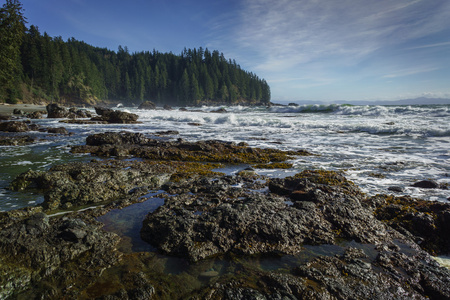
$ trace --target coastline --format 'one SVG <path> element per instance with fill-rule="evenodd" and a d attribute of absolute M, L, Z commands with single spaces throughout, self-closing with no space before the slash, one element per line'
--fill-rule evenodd
<path fill-rule="evenodd" d="M 14 109 L 18 109 L 23 111 L 24 112 L 45 111 L 46 111 L 46 107 L 45 105 L 27 104 L 12 104 L 0 103 L 0 114 L 7 115 L 13 115 L 13 113 Z"/>

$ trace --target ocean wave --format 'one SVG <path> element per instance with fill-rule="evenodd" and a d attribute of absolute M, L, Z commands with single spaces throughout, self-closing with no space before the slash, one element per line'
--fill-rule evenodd
<path fill-rule="evenodd" d="M 396 106 L 372 105 L 361 105 L 339 104 L 329 104 L 327 105 L 310 105 L 288 106 L 273 106 L 268 109 L 268 112 L 275 113 L 289 113 L 308 114 L 321 113 L 344 115 L 378 116 L 399 115 L 421 115 L 433 117 L 450 117 L 450 105 L 418 105 Z"/>

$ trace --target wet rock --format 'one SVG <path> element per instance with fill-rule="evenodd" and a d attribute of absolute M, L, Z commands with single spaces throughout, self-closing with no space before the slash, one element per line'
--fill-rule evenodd
<path fill-rule="evenodd" d="M 95 109 L 95 110 L 98 115 L 102 116 L 106 116 L 114 111 L 113 109 L 102 107 L 97 106 L 93 108 Z"/>
<path fill-rule="evenodd" d="M 138 108 L 139 109 L 154 110 L 156 109 L 156 105 L 153 102 L 149 101 L 145 101 L 139 105 Z"/>
<path fill-rule="evenodd" d="M 44 207 L 51 210 L 104 202 L 112 201 L 127 195 L 131 189 L 138 187 L 155 188 L 162 184 L 170 177 L 169 172 L 170 168 L 165 168 L 161 166 L 146 164 L 138 162 L 100 162 L 94 161 L 89 163 L 73 163 L 56 166 L 45 172 L 39 172 L 30 170 L 16 177 L 10 185 L 10 189 L 18 191 L 25 190 L 28 188 L 36 188 L 44 192 Z"/>
<path fill-rule="evenodd" d="M 446 254 L 450 253 L 450 241 L 445 236 L 450 230 L 450 204 L 446 203 L 416 199 L 408 197 L 398 197 L 379 195 L 365 200 L 374 208 L 375 216 L 390 226 L 413 239 L 424 249 L 433 254 Z"/>
<path fill-rule="evenodd" d="M 41 119 L 43 118 L 43 114 L 47 113 L 45 112 L 36 111 L 34 112 L 28 113 L 27 116 L 28 118 L 33 119 Z"/>
<path fill-rule="evenodd" d="M 169 105 L 165 104 L 163 107 L 164 110 L 172 110 L 173 108 Z"/>
<path fill-rule="evenodd" d="M 24 115 L 25 114 L 24 111 L 16 108 L 13 110 L 13 114 L 16 115 Z"/>
<path fill-rule="evenodd" d="M 46 298 L 57 299 L 59 291 L 53 288 L 42 289 L 44 282 L 59 282 L 59 286 L 72 286 L 75 280 L 89 282 L 88 278 L 94 278 L 100 275 L 99 271 L 119 261 L 119 254 L 115 248 L 120 239 L 117 235 L 101 230 L 102 224 L 70 217 L 57 218 L 50 218 L 44 213 L 31 214 L 30 216 L 14 217 L 12 213 L 4 212 L 0 214 L 1 221 L 0 229 L 0 261 L 2 261 L 2 269 L 10 270 L 12 276 L 8 276 L 8 283 L 4 285 L 5 274 L 0 274 L 1 281 L 0 298 L 14 297 L 23 292 L 22 297 L 29 299 L 45 290 Z M 28 295 L 29 288 L 32 295 Z"/>
<path fill-rule="evenodd" d="M 422 188 L 431 189 L 439 188 L 439 184 L 435 181 L 431 180 L 425 180 L 417 182 L 412 185 L 414 187 Z"/>
<path fill-rule="evenodd" d="M 155 132 L 155 134 L 160 135 L 179 135 L 179 132 L 174 130 L 170 130 L 166 131 L 161 131 Z"/>
<path fill-rule="evenodd" d="M 59 127 L 55 128 L 49 128 L 47 132 L 49 133 L 56 134 L 63 134 L 68 135 L 69 133 L 66 128 L 62 127 Z"/>
<path fill-rule="evenodd" d="M 63 107 L 53 103 L 54 104 L 48 104 L 46 107 L 48 115 L 46 116 L 49 118 L 66 118 L 69 114 L 69 112 L 67 108 Z"/>
<path fill-rule="evenodd" d="M 138 115 L 118 110 L 113 110 L 108 108 L 96 107 L 95 108 L 96 112 L 101 116 L 99 117 L 93 118 L 90 120 L 95 121 L 106 121 L 107 123 L 120 124 L 132 124 L 137 123 Z"/>
<path fill-rule="evenodd" d="M 37 140 L 36 139 L 35 137 L 27 136 L 0 136 L 0 145 L 3 146 L 17 146 L 28 145 L 33 143 Z"/>
<path fill-rule="evenodd" d="M 10 120 L 11 118 L 11 116 L 2 114 L 0 114 L 0 121 Z"/>
<path fill-rule="evenodd" d="M 210 111 L 213 113 L 225 113 L 228 111 L 224 108 L 220 108 L 220 109 Z"/>
<path fill-rule="evenodd" d="M 8 122 L 4 122 L 0 123 L 0 131 L 11 132 L 26 132 L 31 130 L 26 122 L 18 121 L 10 121 Z"/>
<path fill-rule="evenodd" d="M 343 179 L 337 173 L 328 172 L 328 178 L 321 178 L 319 174 L 309 172 L 296 177 L 280 179 L 278 183 L 283 188 L 273 189 L 273 185 L 268 185 L 272 192 L 268 194 L 253 192 L 251 188 L 244 188 L 250 179 L 222 177 L 215 181 L 195 180 L 165 187 L 169 194 L 177 194 L 166 199 L 165 204 L 147 216 L 141 231 L 141 237 L 166 253 L 186 257 L 194 261 L 211 256 L 230 252 L 243 254 L 278 253 L 292 254 L 300 252 L 303 244 L 334 244 L 336 239 L 343 238 L 364 243 L 379 243 L 400 236 L 375 218 L 372 212 L 361 205 L 362 195 L 355 186 Z M 292 190 L 305 192 L 305 197 L 292 196 Z M 333 179 L 333 184 L 323 183 Z"/>
<path fill-rule="evenodd" d="M 300 153 L 296 151 L 283 151 L 275 149 L 270 149 L 250 148 L 244 144 L 236 145 L 235 143 L 213 140 L 193 142 L 189 142 L 179 139 L 176 141 L 166 141 L 159 139 L 155 139 L 147 138 L 143 135 L 129 132 L 113 133 L 108 132 L 89 136 L 85 146 L 73 146 L 71 151 L 74 153 L 89 153 L 100 156 L 131 156 L 155 160 L 217 162 L 227 162 L 235 164 L 242 163 L 259 163 L 280 162 L 298 155 L 306 155 L 306 153 Z"/>
<path fill-rule="evenodd" d="M 398 193 L 402 193 L 404 192 L 404 188 L 400 186 L 392 186 L 387 188 L 389 189 L 387 190 L 392 191 Z"/>

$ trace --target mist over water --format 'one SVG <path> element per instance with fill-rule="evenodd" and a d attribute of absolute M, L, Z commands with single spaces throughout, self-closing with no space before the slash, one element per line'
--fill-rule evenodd
<path fill-rule="evenodd" d="M 74 155 L 69 153 L 70 145 L 84 144 L 87 135 L 108 131 L 131 131 L 152 135 L 159 131 L 175 130 L 180 133 L 169 138 L 181 138 L 191 141 L 212 139 L 247 143 L 252 147 L 275 148 L 283 150 L 296 150 L 305 149 L 318 155 L 293 159 L 294 168 L 286 170 L 256 170 L 261 174 L 279 177 L 289 176 L 307 169 L 343 170 L 347 178 L 355 182 L 365 192 L 371 195 L 379 193 L 392 193 L 387 189 L 392 186 L 404 187 L 404 192 L 396 195 L 408 195 L 429 200 L 447 201 L 450 196 L 450 190 L 412 188 L 412 184 L 420 180 L 434 180 L 443 185 L 450 185 L 450 105 L 414 106 L 360 106 L 338 105 L 305 105 L 299 106 L 246 107 L 237 106 L 225 107 L 227 113 L 214 113 L 219 107 L 201 107 L 201 111 L 160 110 L 142 110 L 124 107 L 119 109 L 138 114 L 142 124 L 109 124 L 90 125 L 62 124 L 56 119 L 32 120 L 43 127 L 65 127 L 73 136 L 52 136 L 38 132 L 25 133 L 44 139 L 35 145 L 15 147 L 0 146 L 0 210 L 7 210 L 35 204 L 43 200 L 38 197 L 8 191 L 7 186 L 19 174 L 29 169 L 44 170 L 53 165 L 75 160 L 87 161 L 92 158 L 88 155 Z M 230 173 L 238 172 L 239 168 L 231 168 Z M 187 108 L 191 110 L 199 110 L 199 108 Z"/>

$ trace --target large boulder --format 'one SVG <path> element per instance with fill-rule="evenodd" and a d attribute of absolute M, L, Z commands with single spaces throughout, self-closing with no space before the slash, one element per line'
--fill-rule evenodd
<path fill-rule="evenodd" d="M 46 108 L 48 115 L 47 117 L 50 118 L 65 118 L 69 115 L 69 111 L 67 108 L 57 105 L 59 104 L 52 103 L 54 104 L 48 104 L 46 107 Z"/>
<path fill-rule="evenodd" d="M 133 124 L 137 123 L 138 115 L 131 113 L 123 111 L 117 110 L 113 110 L 108 108 L 100 107 L 95 107 L 96 112 L 100 117 L 93 118 L 90 120 L 97 121 L 105 121 L 109 123 L 118 124 Z"/>

